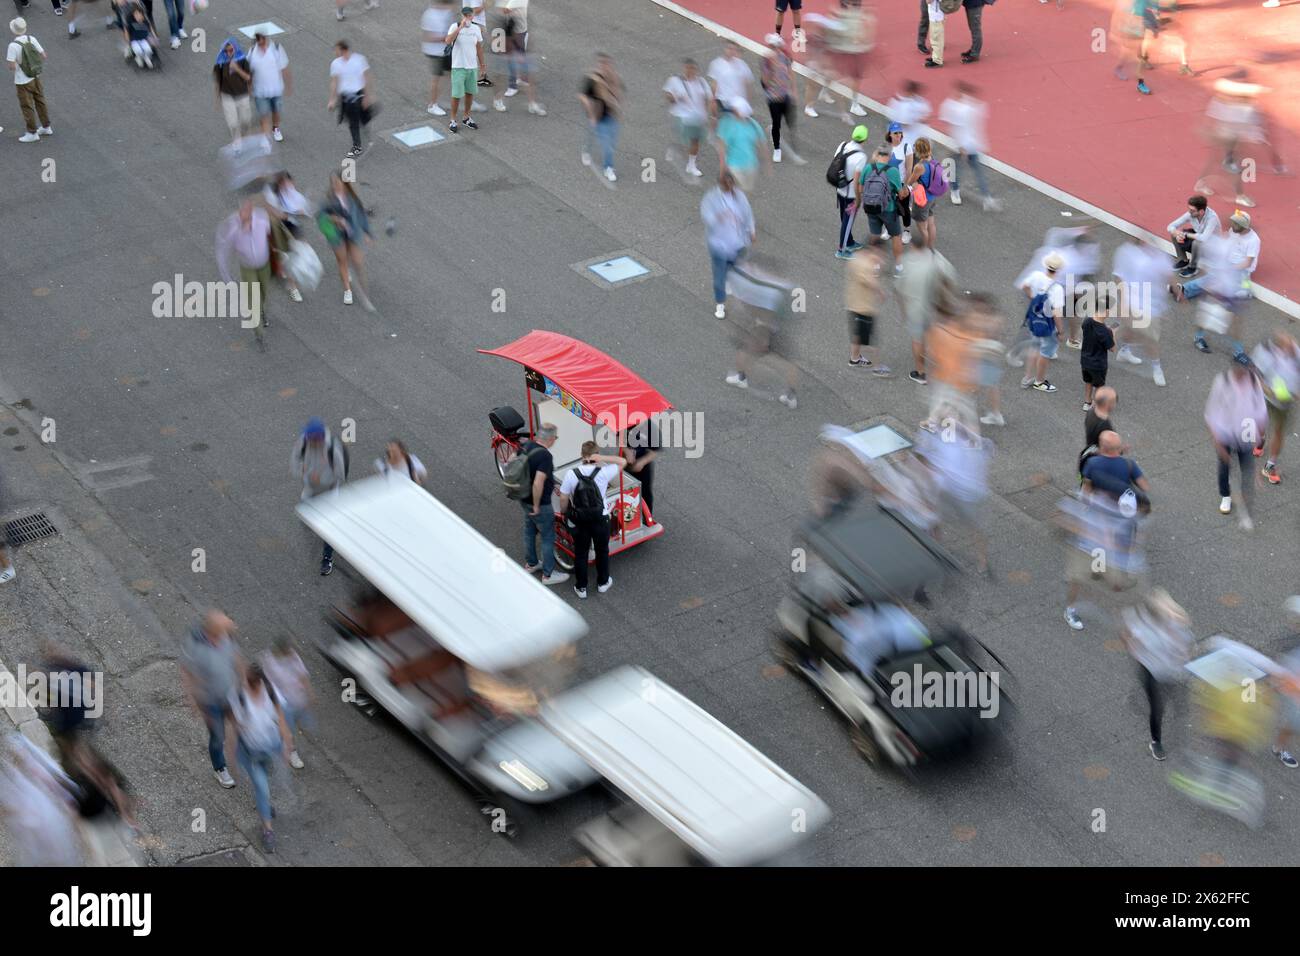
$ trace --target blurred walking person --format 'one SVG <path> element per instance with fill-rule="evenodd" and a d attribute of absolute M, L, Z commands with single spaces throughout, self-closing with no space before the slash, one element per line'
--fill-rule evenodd
<path fill-rule="evenodd" d="M 955 312 L 956 271 L 946 258 L 926 245 L 923 234 L 918 234 L 911 245 L 896 286 L 902 312 L 911 341 L 913 368 L 907 378 L 919 385 L 928 385 L 925 346 L 928 332 L 938 314 L 950 315 Z"/>
<path fill-rule="evenodd" d="M 0 742 L 0 820 L 5 826 L 20 866 L 41 867 L 77 867 L 83 863 L 74 815 L 75 809 L 70 790 L 71 781 L 54 760 L 20 733 L 13 732 Z"/>
<path fill-rule="evenodd" d="M 244 133 L 252 128 L 251 85 L 251 75 L 246 54 L 235 37 L 231 36 L 226 39 L 217 57 L 213 70 L 218 110 L 222 113 L 231 137 L 232 146 L 237 153 L 241 149 Z"/>
<path fill-rule="evenodd" d="M 941 513 L 969 531 L 973 539 L 976 571 L 980 574 L 989 574 L 987 523 L 988 471 L 990 462 L 992 443 L 982 437 L 976 427 L 958 417 L 945 423 L 943 437 L 927 434 L 921 438 L 920 448 L 930 463 L 940 500 Z"/>
<path fill-rule="evenodd" d="M 948 125 L 950 133 L 958 148 L 958 154 L 953 163 L 953 177 L 951 196 L 954 206 L 962 203 L 960 187 L 960 170 L 963 160 L 974 174 L 978 191 L 985 211 L 998 212 L 1002 207 L 1001 202 L 990 194 L 982 159 L 988 148 L 987 133 L 987 105 L 977 97 L 975 88 L 968 83 L 959 81 L 956 85 L 956 95 L 941 102 L 939 113 L 940 120 Z M 968 17 L 972 10 L 971 3 L 983 3 L 985 0 L 966 0 Z"/>
<path fill-rule="evenodd" d="M 955 313 L 940 313 L 938 320 L 930 324 L 924 339 L 925 357 L 928 364 L 927 383 L 933 386 L 930 391 L 929 413 L 918 427 L 932 434 L 952 424 L 961 426 L 978 435 L 976 392 L 978 388 L 978 367 L 975 352 L 977 336 L 967 312 Z"/>
<path fill-rule="evenodd" d="M 739 187 L 748 193 L 753 191 L 761 167 L 766 168 L 767 162 L 764 148 L 765 136 L 757 121 L 753 119 L 749 102 L 744 99 L 736 98 L 730 105 L 730 109 L 720 116 L 717 123 L 715 141 L 720 167 L 731 173 Z"/>
<path fill-rule="evenodd" d="M 208 752 L 214 774 L 222 788 L 234 788 L 235 782 L 229 773 L 225 753 L 225 723 L 229 708 L 228 699 L 241 682 L 244 663 L 234 639 L 236 628 L 234 622 L 222 612 L 214 609 L 207 612 L 182 639 L 178 662 L 183 688 L 208 729 Z"/>
<path fill-rule="evenodd" d="M 292 269 L 286 265 L 293 253 L 294 239 L 305 245 L 302 232 L 303 224 L 312 214 L 311 204 L 297 188 L 290 174 L 286 171 L 281 171 L 264 187 L 262 198 L 269 212 L 276 220 L 272 225 L 273 238 L 278 238 L 277 249 L 281 256 L 281 274 L 285 282 L 290 301 L 303 302 L 303 297 Z M 319 280 L 320 265 L 313 251 L 309 259 L 315 260 L 313 274 L 314 280 Z"/>
<path fill-rule="evenodd" d="M 231 694 L 229 705 L 237 735 L 237 761 L 252 783 L 257 811 L 262 825 L 262 846 L 267 853 L 275 853 L 275 839 L 272 821 L 275 813 L 270 796 L 270 776 L 278 759 L 285 758 L 294 750 L 292 738 L 286 725 L 279 697 L 267 682 L 261 664 L 253 664 L 247 668 L 243 683 Z"/>
<path fill-rule="evenodd" d="M 744 193 L 738 188 L 733 174 L 724 168 L 719 175 L 718 185 L 707 192 L 701 200 L 700 212 L 705 228 L 705 237 L 711 263 L 716 318 L 725 318 L 728 274 L 757 238 L 751 206 Z"/>
<path fill-rule="evenodd" d="M 579 99 L 587 113 L 587 137 L 581 156 L 583 165 L 593 169 L 593 154 L 598 144 L 601 152 L 604 179 L 611 185 L 618 181 L 614 166 L 614 158 L 620 127 L 625 91 L 624 85 L 609 54 L 599 53 L 595 69 L 586 76 Z"/>
<path fill-rule="evenodd" d="M 1226 515 L 1231 513 L 1230 469 L 1235 458 L 1240 470 L 1242 507 L 1239 522 L 1243 530 L 1251 530 L 1256 478 L 1252 460 L 1256 446 L 1266 427 L 1267 409 L 1263 392 L 1257 379 L 1245 365 L 1236 364 L 1216 376 L 1205 406 L 1205 421 L 1212 438 L 1218 462 L 1218 489 L 1221 497 L 1219 513 Z"/>
<path fill-rule="evenodd" d="M 1276 330 L 1266 341 L 1258 346 L 1251 357 L 1252 367 L 1259 379 L 1267 403 L 1268 423 L 1268 455 L 1262 474 L 1270 484 L 1279 484 L 1282 479 L 1277 465 L 1289 427 L 1291 412 L 1300 389 L 1300 346 L 1291 334 Z M 1265 436 L 1261 435 L 1255 454 L 1261 454 L 1265 447 Z"/>
<path fill-rule="evenodd" d="M 988 411 L 978 419 L 983 424 L 993 426 L 1005 426 L 1005 419 L 1002 413 L 1000 386 L 1005 360 L 1006 349 L 1002 341 L 1004 324 L 997 302 L 989 293 L 974 292 L 966 296 L 965 303 L 972 332 L 975 336 L 973 351 L 977 367 L 977 381 Z"/>
<path fill-rule="evenodd" d="M 1149 732 L 1149 751 L 1156 761 L 1167 759 L 1162 736 L 1163 716 L 1169 696 L 1180 680 L 1195 639 L 1190 629 L 1190 620 L 1186 612 L 1162 589 L 1156 588 L 1149 592 L 1141 604 L 1124 610 L 1121 616 L 1121 635 L 1125 645 L 1138 667 L 1139 676 L 1148 704 Z"/>
<path fill-rule="evenodd" d="M 732 268 L 733 292 L 741 307 L 742 316 L 740 320 L 734 371 L 726 376 L 726 383 L 742 389 L 748 389 L 750 373 L 758 362 L 766 359 L 783 374 L 784 386 L 777 400 L 791 410 L 797 409 L 796 391 L 799 381 L 798 367 L 785 355 L 787 345 L 792 339 L 787 328 L 790 320 L 792 285 L 776 273 L 772 267 L 747 255 L 745 260 Z"/>
<path fill-rule="evenodd" d="M 259 660 L 264 675 L 279 702 L 290 742 L 289 763 L 295 770 L 305 767 L 296 745 L 297 734 L 303 729 L 314 730 L 315 723 L 311 710 L 314 699 L 306 666 L 293 646 L 292 637 L 281 635 L 271 650 L 264 653 Z"/>
<path fill-rule="evenodd" d="M 448 45 L 446 39 L 456 20 L 455 0 L 430 0 L 421 17 L 421 48 L 429 63 L 432 73 L 429 100 L 426 113 L 436 116 L 444 116 L 447 112 L 438 104 L 442 77 L 451 76 L 452 58 L 450 52 L 444 52 Z"/>
<path fill-rule="evenodd" d="M 332 434 L 320 418 L 312 418 L 304 427 L 291 450 L 291 474 L 302 481 L 300 500 L 305 501 L 322 494 L 337 492 L 346 480 L 348 468 L 348 454 L 342 441 Z M 333 547 L 327 542 L 323 542 L 320 574 L 327 577 L 333 570 Z"/>
<path fill-rule="evenodd" d="M 1241 310 L 1253 295 L 1252 275 L 1257 267 L 1261 250 L 1261 239 L 1253 230 L 1250 214 L 1238 209 L 1229 219 L 1230 230 L 1225 236 L 1207 239 L 1205 253 L 1206 275 L 1169 286 L 1169 291 L 1177 301 L 1186 301 L 1208 292 L 1213 303 L 1219 307 L 1211 313 L 1219 316 L 1224 327 L 1215 330 L 1226 333 L 1234 351 L 1233 359 L 1242 365 L 1248 363 L 1244 345 L 1240 340 Z M 1204 354 L 1211 351 L 1206 338 L 1206 322 L 1195 333 L 1194 346 Z"/>
<path fill-rule="evenodd" d="M 841 114 L 845 122 L 852 123 L 852 118 L 868 115 L 859 101 L 862 84 L 867 72 L 870 51 L 874 48 L 876 27 L 875 14 L 863 8 L 861 0 L 840 0 L 840 8 L 832 17 L 827 28 L 827 43 L 835 78 L 844 83 L 850 90 L 847 112 Z"/>
<path fill-rule="evenodd" d="M 228 217 L 218 229 L 216 246 L 219 271 L 224 281 L 233 282 L 238 275 L 240 305 L 242 326 L 251 321 L 258 347 L 265 350 L 264 330 L 269 327 L 266 302 L 270 289 L 271 267 L 271 219 L 265 208 L 251 199 L 245 199 L 237 212 Z"/>
<path fill-rule="evenodd" d="M 1160 350 L 1161 328 L 1168 301 L 1159 289 L 1168 275 L 1168 260 L 1162 252 L 1144 243 L 1126 242 L 1116 250 L 1111 271 L 1119 281 L 1120 298 L 1115 308 L 1122 320 L 1116 361 L 1139 366 L 1143 360 L 1135 353 L 1139 348 L 1149 360 L 1154 384 L 1162 387 L 1166 385 Z"/>
<path fill-rule="evenodd" d="M 783 157 L 782 144 L 782 123 L 786 125 L 788 134 L 785 152 L 795 163 L 801 165 L 805 162 L 793 147 L 798 106 L 794 81 L 793 62 L 785 50 L 784 41 L 778 32 L 770 35 L 765 39 L 769 50 L 762 63 L 760 74 L 760 83 L 766 97 L 771 121 L 771 133 L 773 146 L 772 163 L 780 163 Z"/>
<path fill-rule="evenodd" d="M 529 104 L 528 113 L 544 117 L 547 111 L 536 99 L 536 73 L 532 54 L 529 47 L 528 12 L 528 0 L 507 0 L 503 13 L 507 63 L 507 87 L 503 94 L 506 99 L 517 95 L 520 85 L 526 85 Z M 493 105 L 502 112 L 505 108 L 504 99 L 498 96 Z"/>
<path fill-rule="evenodd" d="M 734 41 L 728 40 L 724 47 L 723 54 L 712 61 L 709 66 L 707 76 L 713 92 L 715 113 L 719 116 L 729 110 L 734 102 L 739 99 L 749 103 L 754 79 L 752 70 L 742 56 L 739 45 Z"/>
<path fill-rule="evenodd" d="M 883 378 L 892 375 L 891 369 L 879 361 L 880 351 L 878 344 L 873 344 L 877 317 L 880 313 L 884 298 L 880 277 L 884 259 L 875 247 L 864 247 L 853 254 L 845 270 L 845 303 L 848 314 L 850 349 L 848 364 L 852 368 L 870 369 L 875 376 Z"/>
<path fill-rule="evenodd" d="M 343 289 L 343 305 L 353 305 L 352 278 L 356 279 L 360 303 L 367 312 L 376 311 L 368 296 L 365 263 L 365 246 L 373 240 L 368 215 L 352 183 L 346 181 L 337 173 L 330 173 L 327 195 L 321 205 L 318 221 L 323 234 L 334 253 Z"/>
<path fill-rule="evenodd" d="M 408 479 L 418 485 L 425 485 L 428 476 L 427 470 L 419 458 L 409 452 L 405 443 L 395 437 L 386 444 L 384 456 L 374 461 L 375 471 L 388 477 L 396 476 Z"/>
<path fill-rule="evenodd" d="M 712 97 L 712 88 L 700 74 L 696 62 L 689 58 L 683 61 L 681 72 L 669 77 L 663 88 L 668 104 L 668 111 L 673 120 L 675 137 L 685 156 L 684 172 L 691 177 L 703 177 L 697 164 L 700 147 L 708 135 Z M 678 162 L 678 145 L 669 147 L 667 157 L 670 162 Z"/>

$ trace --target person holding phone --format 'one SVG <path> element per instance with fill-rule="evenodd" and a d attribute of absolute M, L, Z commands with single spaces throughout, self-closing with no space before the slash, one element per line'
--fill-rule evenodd
<path fill-rule="evenodd" d="M 481 60 L 483 36 L 480 28 L 474 21 L 474 8 L 467 5 L 461 8 L 460 18 L 448 31 L 446 41 L 451 57 L 452 76 L 451 117 L 448 128 L 453 133 L 460 131 L 456 119 L 463 99 L 464 104 L 462 124 L 471 129 L 479 128 L 471 116 L 475 91 L 478 83 L 478 67 Z"/>

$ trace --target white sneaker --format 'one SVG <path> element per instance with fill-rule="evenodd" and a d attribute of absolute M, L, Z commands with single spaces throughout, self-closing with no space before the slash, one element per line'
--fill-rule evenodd
<path fill-rule="evenodd" d="M 1117 360 L 1136 365 L 1141 364 L 1142 360 L 1132 352 L 1130 347 L 1122 345 L 1117 354 Z"/>
<path fill-rule="evenodd" d="M 173 37 L 170 42 L 170 47 L 173 49 L 178 49 L 181 44 L 179 37 Z"/>
<path fill-rule="evenodd" d="M 951 190 L 952 204 L 961 206 L 962 202 L 959 189 L 955 188 Z"/>
<path fill-rule="evenodd" d="M 881 240 L 889 240 L 889 234 L 887 229 L 882 229 L 882 232 L 880 236 Z"/>
<path fill-rule="evenodd" d="M 53 133 L 52 127 L 45 126 L 38 128 L 38 134 L 42 136 L 51 136 Z"/>
<path fill-rule="evenodd" d="M 592 166 L 592 157 L 590 153 L 584 152 L 581 155 L 581 161 L 583 165 L 588 167 Z"/>
<path fill-rule="evenodd" d="M 1248 532 L 1253 530 L 1254 526 L 1249 514 L 1243 511 L 1239 519 L 1239 527 L 1244 531 Z"/>
<path fill-rule="evenodd" d="M 295 302 L 301 302 L 304 300 L 300 290 L 296 288 L 288 290 L 288 295 L 291 300 Z"/>
<path fill-rule="evenodd" d="M 504 112 L 507 108 L 506 104 L 502 98 L 496 98 L 493 103 L 494 109 L 499 112 Z"/>
<path fill-rule="evenodd" d="M 797 409 L 797 397 L 793 394 L 783 392 L 778 397 L 779 402 L 792 410 Z"/>
<path fill-rule="evenodd" d="M 980 422 L 987 425 L 996 426 L 1005 426 L 1005 421 L 1004 416 L 1000 413 L 988 413 L 980 418 Z"/>
<path fill-rule="evenodd" d="M 40 139 L 40 135 L 35 132 L 29 132 L 19 137 L 19 142 L 25 143 L 38 142 Z"/>
<path fill-rule="evenodd" d="M 428 114 L 436 116 L 446 116 L 446 111 L 439 105 L 435 103 L 429 105 L 426 110 Z"/>
<path fill-rule="evenodd" d="M 1226 515 L 1230 513 L 1232 509 L 1232 500 L 1230 496 L 1222 497 L 1219 509 L 1219 513 Z"/>
<path fill-rule="evenodd" d="M 1082 630 L 1084 626 L 1074 607 L 1067 607 L 1064 612 L 1064 619 L 1070 628 L 1074 630 Z"/>
<path fill-rule="evenodd" d="M 6 583 L 16 577 L 16 571 L 15 567 L 12 563 L 2 572 L 0 572 L 0 584 Z"/>
<path fill-rule="evenodd" d="M 604 174 L 606 180 L 612 183 L 617 181 L 616 173 L 612 167 L 605 167 Z"/>
<path fill-rule="evenodd" d="M 1157 361 L 1152 360 L 1152 364 L 1153 380 L 1156 385 L 1162 387 L 1166 386 L 1166 381 L 1161 364 Z"/>
<path fill-rule="evenodd" d="M 549 586 L 553 586 L 569 580 L 569 574 L 555 570 L 548 575 L 544 575 L 541 579 L 542 583 Z"/>
<path fill-rule="evenodd" d="M 279 127 L 273 127 L 273 137 L 274 141 L 279 142 L 283 142 L 284 137 Z"/>
<path fill-rule="evenodd" d="M 911 241 L 911 235 L 910 230 L 904 230 L 901 237 L 903 245 L 909 245 Z M 886 234 L 887 237 L 887 231 Z"/>
<path fill-rule="evenodd" d="M 297 769 L 302 769 L 305 765 L 296 749 L 289 754 L 289 762 L 292 768 Z"/>
<path fill-rule="evenodd" d="M 345 18 L 344 12 L 340 9 L 336 9 L 336 19 L 339 21 L 343 21 Z"/>
<path fill-rule="evenodd" d="M 725 383 L 744 389 L 748 388 L 748 379 L 739 372 L 734 372 L 727 375 Z"/>
<path fill-rule="evenodd" d="M 598 585 L 597 589 L 599 593 L 606 593 L 612 587 L 614 580 L 611 576 L 607 578 L 606 584 Z"/>
<path fill-rule="evenodd" d="M 687 166 L 687 172 L 693 176 L 698 177 L 704 176 L 703 175 L 702 171 L 696 166 L 692 164 Z"/>
<path fill-rule="evenodd" d="M 813 106 L 810 104 L 804 107 L 804 111 L 805 115 L 811 118 L 818 118 L 819 114 Z"/>
<path fill-rule="evenodd" d="M 717 304 L 715 307 L 715 318 L 722 319 L 726 317 L 725 304 Z"/>
<path fill-rule="evenodd" d="M 472 104 L 471 109 L 472 112 L 486 112 L 488 108 L 481 101 L 476 99 Z"/>
<path fill-rule="evenodd" d="M 223 788 L 229 789 L 236 787 L 236 782 L 229 773 L 227 768 L 223 768 L 215 773 L 216 779 Z"/>
<path fill-rule="evenodd" d="M 772 163 L 780 163 L 782 160 L 782 150 L 778 148 L 773 150 L 772 159 Z"/>
<path fill-rule="evenodd" d="M 547 111 L 541 104 L 535 103 L 530 103 L 528 110 L 529 114 L 540 116 L 547 116 Z"/>
<path fill-rule="evenodd" d="M 518 94 L 518 87 L 508 87 L 504 93 L 504 97 L 512 97 Z"/>
<path fill-rule="evenodd" d="M 867 111 L 855 100 L 849 108 L 849 113 L 855 116 L 867 116 Z"/>
<path fill-rule="evenodd" d="M 182 28 L 178 30 L 178 36 L 182 39 L 188 38 L 188 33 Z"/>
<path fill-rule="evenodd" d="M 353 294 L 351 290 L 345 290 L 343 294 L 343 304 L 348 305 L 353 304 Z"/>
<path fill-rule="evenodd" d="M 834 96 L 829 92 L 825 86 L 821 86 L 819 90 L 817 101 L 822 103 L 833 104 L 835 101 Z"/>

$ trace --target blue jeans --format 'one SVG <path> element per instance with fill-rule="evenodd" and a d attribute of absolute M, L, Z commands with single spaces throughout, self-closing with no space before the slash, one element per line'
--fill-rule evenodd
<path fill-rule="evenodd" d="M 290 706 L 282 701 L 282 710 L 291 739 L 295 739 L 300 730 L 315 730 L 315 719 L 307 706 L 298 707 Z"/>
<path fill-rule="evenodd" d="M 538 556 L 536 548 L 536 536 L 540 534 L 542 545 L 541 567 L 544 575 L 550 575 L 555 569 L 555 516 L 553 506 L 548 502 L 541 505 L 536 515 L 532 515 L 532 501 L 522 502 L 524 514 L 523 537 L 526 563 L 531 566 L 538 565 Z"/>
<path fill-rule="evenodd" d="M 594 154 L 596 144 L 600 146 L 603 166 L 612 170 L 614 163 L 614 151 L 616 147 L 620 127 L 618 121 L 608 116 L 598 122 L 588 124 L 587 152 Z"/>
<path fill-rule="evenodd" d="M 171 38 L 179 38 L 180 32 L 183 26 L 185 0 L 164 0 L 165 7 L 169 24 Z"/>
<path fill-rule="evenodd" d="M 274 751 L 250 751 L 241 739 L 238 745 L 237 752 L 238 764 L 252 781 L 257 811 L 263 823 L 269 825 L 272 818 L 269 788 L 269 777 L 278 753 Z"/>
<path fill-rule="evenodd" d="M 977 187 L 981 195 L 986 198 L 990 198 L 986 175 L 979 155 L 968 153 L 963 156 L 976 177 Z M 960 190 L 959 176 L 962 154 L 955 159 L 953 166 L 953 181 L 952 186 L 953 190 Z"/>
<path fill-rule="evenodd" d="M 215 772 L 228 768 L 224 752 L 225 724 L 225 707 L 221 705 L 203 705 L 202 709 L 205 717 L 209 732 L 208 749 L 212 767 Z"/>
<path fill-rule="evenodd" d="M 510 42 L 511 47 L 507 55 L 508 79 L 508 88 L 517 89 L 519 79 L 529 80 L 531 72 L 526 61 L 527 32 L 512 38 Z"/>
<path fill-rule="evenodd" d="M 713 289 L 715 304 L 720 305 L 724 304 L 726 300 L 726 280 L 729 272 L 743 254 L 743 250 L 733 256 L 729 257 L 710 249 L 709 253 L 712 267 Z"/>

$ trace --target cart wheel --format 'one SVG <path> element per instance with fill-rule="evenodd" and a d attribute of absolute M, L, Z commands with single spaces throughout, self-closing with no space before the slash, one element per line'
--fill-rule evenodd
<path fill-rule="evenodd" d="M 558 548 L 554 550 L 557 566 L 567 573 L 571 573 L 574 568 L 574 560 L 568 553 Z"/>
<path fill-rule="evenodd" d="M 867 763 L 874 766 L 880 761 L 880 748 L 870 733 L 854 722 L 850 729 L 850 738 L 855 747 Z"/>
<path fill-rule="evenodd" d="M 513 455 L 515 450 L 509 442 L 501 441 L 494 446 L 493 453 L 496 467 L 499 477 L 504 480 L 504 475 L 506 464 Z"/>
<path fill-rule="evenodd" d="M 801 673 L 803 662 L 799 654 L 791 644 L 782 636 L 775 637 L 774 658 L 789 671 L 796 674 Z"/>
<path fill-rule="evenodd" d="M 489 801 L 482 801 L 479 807 L 480 811 L 485 817 L 492 832 L 513 840 L 519 836 L 519 827 L 514 817 L 503 808 Z"/>

